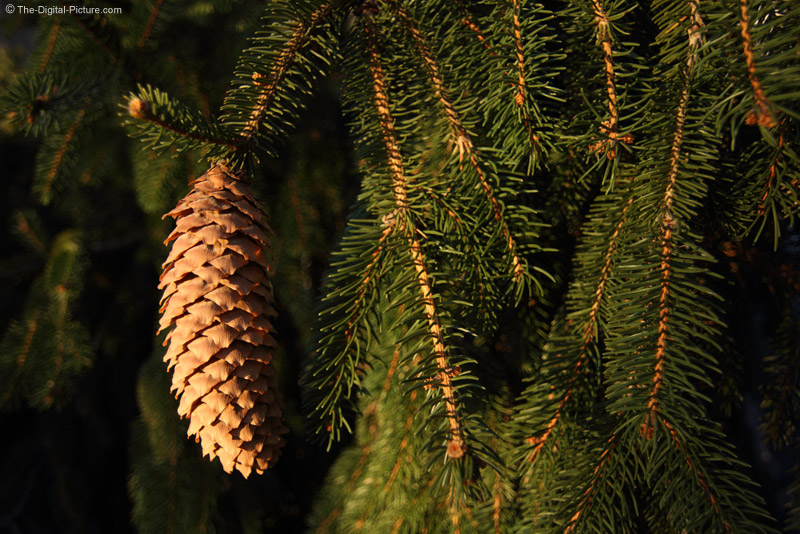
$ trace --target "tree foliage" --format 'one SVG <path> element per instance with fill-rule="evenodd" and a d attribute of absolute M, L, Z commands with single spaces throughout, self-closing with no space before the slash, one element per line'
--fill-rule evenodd
<path fill-rule="evenodd" d="M 0 406 L 86 420 L 96 417 L 81 382 L 104 392 L 118 368 L 139 376 L 127 392 L 138 408 L 125 413 L 132 521 L 141 532 L 286 531 L 304 523 L 309 532 L 771 533 L 799 528 L 800 376 L 796 213 L 800 188 L 799 4 L 785 0 L 663 0 L 477 1 L 319 0 L 252 2 L 142 0 L 120 15 L 41 17 L 34 52 L 3 84 L 4 135 L 36 138 L 37 155 L 10 197 L 7 276 L 21 283 L 4 290 L 25 304 L 4 312 L 11 319 L 0 344 Z M 291 455 L 259 480 L 244 482 L 201 460 L 169 396 L 161 344 L 139 343 L 130 355 L 120 348 L 127 338 L 153 334 L 156 272 L 168 228 L 157 217 L 170 210 L 196 177 L 218 162 L 247 175 L 275 224 L 274 261 L 279 335 L 278 373 L 286 393 Z M 792 469 L 786 507 L 756 483 L 762 472 L 741 435 L 752 431 Z M 116 263 L 138 266 L 146 275 L 121 277 Z M 742 421 L 760 402 L 760 427 Z M 304 464 L 316 475 L 296 477 Z M 304 433 L 321 445 L 303 446 Z"/>

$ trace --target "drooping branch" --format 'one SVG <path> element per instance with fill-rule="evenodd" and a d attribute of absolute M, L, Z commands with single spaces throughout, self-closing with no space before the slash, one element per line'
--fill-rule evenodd
<path fill-rule="evenodd" d="M 442 107 L 451 129 L 451 134 L 454 140 L 454 145 L 461 161 L 467 155 L 467 160 L 475 171 L 486 196 L 491 205 L 495 220 L 499 223 L 512 258 L 512 264 L 515 281 L 519 282 L 524 274 L 524 268 L 518 253 L 516 241 L 512 235 L 503 215 L 503 208 L 478 160 L 478 155 L 470 136 L 463 124 L 448 95 L 438 64 L 422 34 L 408 15 L 397 2 L 392 1 L 391 6 L 403 22 L 404 26 L 411 36 L 418 52 L 424 63 L 436 95 Z"/>
<path fill-rule="evenodd" d="M 450 437 L 447 449 L 447 455 L 453 458 L 460 458 L 466 451 L 463 429 L 459 417 L 455 391 L 452 382 L 453 371 L 448 360 L 448 352 L 444 342 L 444 336 L 434 297 L 426 260 L 414 221 L 408 214 L 407 179 L 404 174 L 402 158 L 390 109 L 384 73 L 380 58 L 375 27 L 372 19 L 366 18 L 364 28 L 369 57 L 369 68 L 371 73 L 374 102 L 382 132 L 390 171 L 392 178 L 395 203 L 392 219 L 407 236 L 412 261 L 415 269 L 434 350 L 438 372 L 436 376 L 444 400 L 450 431 Z"/>
<path fill-rule="evenodd" d="M 654 374 L 647 407 L 647 414 L 641 429 L 642 434 L 649 439 L 653 436 L 653 424 L 658 411 L 659 393 L 663 384 L 664 365 L 669 335 L 669 323 L 672 312 L 669 300 L 672 275 L 672 257 L 674 253 L 673 233 L 678 226 L 673 216 L 673 204 L 677 189 L 676 184 L 681 160 L 685 121 L 689 105 L 690 87 L 696 64 L 699 59 L 699 50 L 704 41 L 701 32 L 704 23 L 699 12 L 699 0 L 689 0 L 692 24 L 689 31 L 689 44 L 684 72 L 684 83 L 679 101 L 672 144 L 668 176 L 662 206 L 661 218 L 660 255 L 661 286 L 658 306 L 659 314 L 655 358 Z"/>
<path fill-rule="evenodd" d="M 767 182 L 765 183 L 763 192 L 758 205 L 757 212 L 759 216 L 764 216 L 767 210 L 767 205 L 770 195 L 774 189 L 774 184 L 777 177 L 778 167 L 783 154 L 784 138 L 784 134 L 782 130 L 778 137 L 777 148 L 775 157 L 770 165 L 767 174 Z"/>
<path fill-rule="evenodd" d="M 740 22 L 742 41 L 748 77 L 752 88 L 753 94 L 756 104 L 756 108 L 746 117 L 746 122 L 751 125 L 758 124 L 768 128 L 772 128 L 776 126 L 776 122 L 771 111 L 770 106 L 756 71 L 756 65 L 751 33 L 751 22 L 748 10 L 748 0 L 740 0 Z"/>
<path fill-rule="evenodd" d="M 276 96 L 277 90 L 291 68 L 295 64 L 298 54 L 308 42 L 309 31 L 328 15 L 332 10 L 332 3 L 326 3 L 314 11 L 307 19 L 300 21 L 289 39 L 284 45 L 279 54 L 268 75 L 253 74 L 253 82 L 261 88 L 250 112 L 249 117 L 240 134 L 240 146 L 247 149 L 250 145 Z"/>
<path fill-rule="evenodd" d="M 51 167 L 48 172 L 44 184 L 41 186 L 42 192 L 45 196 L 49 196 L 56 178 L 60 169 L 66 153 L 86 113 L 86 107 L 79 109 L 74 120 L 71 124 L 64 136 L 60 145 L 53 157 Z"/>
<path fill-rule="evenodd" d="M 589 486 L 584 492 L 575 512 L 570 519 L 566 528 L 563 534 L 572 534 L 585 511 L 589 508 L 599 485 L 603 479 L 604 471 L 607 466 L 616 445 L 615 437 L 613 435 L 607 442 L 592 473 L 592 478 Z"/>
<path fill-rule="evenodd" d="M 608 103 L 609 117 L 601 125 L 601 132 L 607 137 L 589 146 L 590 150 L 594 152 L 604 152 L 609 160 L 616 156 L 616 144 L 620 142 L 629 144 L 633 142 L 632 134 L 620 135 L 618 132 L 619 114 L 618 97 L 616 87 L 616 76 L 613 55 L 613 45 L 614 45 L 609 17 L 602 5 L 602 0 L 591 0 L 597 26 L 597 36 L 602 46 Z"/>
<path fill-rule="evenodd" d="M 137 44 L 137 49 L 142 50 L 148 41 L 163 4 L 163 0 L 156 0 L 156 1 L 150 14 L 144 30 Z"/>
<path fill-rule="evenodd" d="M 604 254 L 603 265 L 601 269 L 595 292 L 595 297 L 583 327 L 583 342 L 580 348 L 578 357 L 573 367 L 564 392 L 554 414 L 545 427 L 545 431 L 540 435 L 527 438 L 526 442 L 534 447 L 528 457 L 529 462 L 534 462 L 540 453 L 547 441 L 552 435 L 562 416 L 565 407 L 572 395 L 575 381 L 579 375 L 584 362 L 588 354 L 591 344 L 596 340 L 596 333 L 599 327 L 598 316 L 601 304 L 606 295 L 606 288 L 610 275 L 615 253 L 618 247 L 620 234 L 626 220 L 626 213 L 634 200 L 631 196 L 621 209 L 620 218 L 610 237 L 608 246 Z"/>
<path fill-rule="evenodd" d="M 696 475 L 699 486 L 708 499 L 715 514 L 720 515 L 720 511 L 715 498 L 706 480 L 706 478 L 701 471 L 695 464 L 691 457 L 688 449 L 684 443 L 680 439 L 676 430 L 663 416 L 658 416 L 666 428 L 675 446 L 684 456 L 685 461 L 687 465 Z M 721 519 L 726 533 L 732 533 L 730 525 L 726 520 Z"/>
<path fill-rule="evenodd" d="M 531 119 L 525 106 L 526 96 L 526 61 L 523 42 L 520 8 L 521 10 L 520 0 L 513 0 L 512 4 L 513 10 L 512 17 L 512 21 L 514 37 L 514 46 L 516 58 L 517 82 L 517 89 L 514 100 L 519 109 L 520 115 L 533 151 L 536 150 L 539 138 L 534 132 Z"/>
<path fill-rule="evenodd" d="M 376 425 L 369 425 L 367 429 L 369 440 L 362 448 L 354 469 L 341 493 L 342 497 L 340 503 L 336 505 L 320 523 L 316 530 L 316 534 L 324 534 L 328 532 L 331 525 L 341 513 L 346 502 L 345 498 L 353 492 L 362 474 L 367 463 L 372 456 L 373 450 L 372 445 L 378 440 L 380 428 Z M 399 365 L 400 357 L 400 348 L 396 347 L 393 354 L 381 392 L 380 399 L 375 399 L 365 411 L 367 413 L 377 413 L 381 408 L 379 403 L 384 401 L 391 386 Z M 383 492 L 388 494 L 389 487 L 394 478 L 402 460 L 402 456 L 399 456 L 395 468 Z M 374 501 L 370 500 L 366 509 L 360 520 L 362 525 L 373 505 Z M 410 426 L 413 414 L 409 416 L 406 431 Z M 405 438 L 401 445 L 401 453 L 405 446 Z M 355 530 L 360 530 L 358 521 Z M 410 398 L 413 406 L 414 399 Z"/>
<path fill-rule="evenodd" d="M 517 60 L 517 72 L 518 76 L 517 87 L 517 93 L 514 99 L 519 107 L 524 106 L 526 85 L 525 78 L 525 59 L 522 41 L 522 32 L 520 20 L 520 0 L 513 0 L 513 16 L 512 14 L 514 33 L 515 49 Z"/>
<path fill-rule="evenodd" d="M 495 56 L 496 54 L 487 40 L 484 33 L 474 21 L 469 11 L 465 5 L 463 0 L 455 0 L 456 5 L 461 14 L 461 24 L 475 34 L 479 42 L 483 45 L 485 49 L 489 51 L 490 55 Z"/>
<path fill-rule="evenodd" d="M 62 18 L 58 17 L 51 28 L 50 33 L 48 37 L 46 50 L 40 62 L 38 70 L 41 74 L 45 71 L 49 63 L 61 28 Z"/>

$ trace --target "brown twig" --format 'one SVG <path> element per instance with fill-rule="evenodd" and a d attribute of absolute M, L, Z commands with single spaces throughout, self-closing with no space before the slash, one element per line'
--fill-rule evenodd
<path fill-rule="evenodd" d="M 689 31 L 689 47 L 686 61 L 684 83 L 679 102 L 671 150 L 670 164 L 663 204 L 663 212 L 661 218 L 661 258 L 660 267 L 661 275 L 659 303 L 658 335 L 656 343 L 654 374 L 647 407 L 647 414 L 641 428 L 642 435 L 649 439 L 653 436 L 653 424 L 658 408 L 658 396 L 664 381 L 663 373 L 669 335 L 669 325 L 671 314 L 669 303 L 671 276 L 672 278 L 671 263 L 673 252 L 673 232 L 678 226 L 672 215 L 672 209 L 680 163 L 685 121 L 688 109 L 690 90 L 690 83 L 699 55 L 699 49 L 703 40 L 700 30 L 704 25 L 699 10 L 699 0 L 690 0 L 692 24 Z"/>
<path fill-rule="evenodd" d="M 248 147 L 255 135 L 260 125 L 275 98 L 279 85 L 285 78 L 290 68 L 295 62 L 297 54 L 307 44 L 309 30 L 330 13 L 332 9 L 330 3 L 326 3 L 313 12 L 307 20 L 300 21 L 292 35 L 282 49 L 270 71 L 269 75 L 253 74 L 254 83 L 260 87 L 260 92 L 250 113 L 249 118 L 240 135 L 241 147 Z"/>
<path fill-rule="evenodd" d="M 504 218 L 502 204 L 497 198 L 480 164 L 470 136 L 450 100 L 437 62 L 424 38 L 416 26 L 408 15 L 397 2 L 392 1 L 391 5 L 395 12 L 403 21 L 405 27 L 414 41 L 417 50 L 424 62 L 436 95 L 443 109 L 451 129 L 452 135 L 455 140 L 454 145 L 461 161 L 465 156 L 475 171 L 488 200 L 491 204 L 495 220 L 499 222 L 510 253 L 512 257 L 512 266 L 515 280 L 519 282 L 524 274 L 524 267 L 517 251 L 517 244 Z"/>
<path fill-rule="evenodd" d="M 756 66 L 751 34 L 750 27 L 751 25 L 748 10 L 748 0 L 740 0 L 740 23 L 743 47 L 748 77 L 751 84 L 756 105 L 756 109 L 750 112 L 746 118 L 746 123 L 750 125 L 758 124 L 767 128 L 772 128 L 776 126 L 776 122 L 771 111 L 769 102 L 765 94 L 759 78 L 756 71 Z"/>
<path fill-rule="evenodd" d="M 163 3 L 163 0 L 156 0 L 153 8 L 150 14 L 146 25 L 141 37 L 137 43 L 138 50 L 142 50 L 149 39 L 150 36 Z"/>
<path fill-rule="evenodd" d="M 429 330 L 433 343 L 436 363 L 439 370 L 436 377 L 444 399 L 450 430 L 450 438 L 447 448 L 447 456 L 454 458 L 461 458 L 466 450 L 452 379 L 453 371 L 449 363 L 442 328 L 432 290 L 432 284 L 428 272 L 426 259 L 413 222 L 407 215 L 408 201 L 406 189 L 407 181 L 403 169 L 402 158 L 390 109 L 383 68 L 381 64 L 375 27 L 371 18 L 366 17 L 364 27 L 369 56 L 368 60 L 373 82 L 374 103 L 382 130 L 389 168 L 393 182 L 392 186 L 395 199 L 395 207 L 391 217 L 393 224 L 403 225 L 403 229 L 407 234 L 409 248 L 416 273 Z"/>
<path fill-rule="evenodd" d="M 600 0 L 591 0 L 597 26 L 597 35 L 603 50 L 603 56 L 606 79 L 606 86 L 608 101 L 609 117 L 601 123 L 600 129 L 606 138 L 591 144 L 588 148 L 593 152 L 604 152 L 609 160 L 616 156 L 616 146 L 618 142 L 629 144 L 633 142 L 633 134 L 619 135 L 618 130 L 619 118 L 618 99 L 616 89 L 616 78 L 613 57 L 613 39 L 611 33 L 610 20 Z"/>
<path fill-rule="evenodd" d="M 554 414 L 546 426 L 544 434 L 528 438 L 525 441 L 534 447 L 527 459 L 531 462 L 535 461 L 547 441 L 551 436 L 561 418 L 563 411 L 573 392 L 574 383 L 578 376 L 591 344 L 595 339 L 598 326 L 598 317 L 600 306 L 605 295 L 605 289 L 610 275 L 614 254 L 618 246 L 618 238 L 626 220 L 625 215 L 633 200 L 632 196 L 624 205 L 618 222 L 609 240 L 609 244 L 604 255 L 604 259 L 595 293 L 595 298 L 583 329 L 583 342 L 580 349 L 578 358 L 573 368 L 564 393 Z"/>
<path fill-rule="evenodd" d="M 698 478 L 698 483 L 703 491 L 706 495 L 715 513 L 720 516 L 720 511 L 716 501 L 707 483 L 703 474 L 694 464 L 689 454 L 687 447 L 681 442 L 675 429 L 662 415 L 658 417 L 667 429 L 676 447 L 684 456 L 686 463 L 690 469 L 695 473 Z M 727 533 L 732 532 L 729 523 L 723 519 L 723 525 Z"/>

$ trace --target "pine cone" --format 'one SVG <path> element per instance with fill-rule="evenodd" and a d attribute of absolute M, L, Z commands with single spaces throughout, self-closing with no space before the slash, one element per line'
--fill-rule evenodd
<path fill-rule="evenodd" d="M 223 166 L 216 165 L 192 183 L 194 189 L 167 215 L 176 218 L 176 227 L 164 244 L 174 242 L 158 287 L 163 290 L 160 330 L 174 326 L 164 343 L 170 345 L 164 358 L 172 372 L 172 389 L 180 397 L 179 414 L 190 419 L 188 434 L 201 443 L 204 455 L 219 457 L 224 469 L 230 474 L 235 467 L 247 478 L 253 469 L 260 474 L 277 460 L 287 430 L 281 420 L 281 406 L 274 367 L 271 362 L 276 345 L 270 320 L 276 316 L 271 285 L 266 273 L 269 267 L 263 251 L 269 244 L 269 227 L 247 184 Z"/>

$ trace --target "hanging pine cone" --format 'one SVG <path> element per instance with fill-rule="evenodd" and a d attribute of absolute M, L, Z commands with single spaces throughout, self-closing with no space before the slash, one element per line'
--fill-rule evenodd
<path fill-rule="evenodd" d="M 172 373 L 172 388 L 180 397 L 179 414 L 190 419 L 188 434 L 201 443 L 204 455 L 219 457 L 227 473 L 237 469 L 247 478 L 252 470 L 261 473 L 277 460 L 287 430 L 283 424 L 274 367 L 271 362 L 276 344 L 270 320 L 276 316 L 271 285 L 266 273 L 268 264 L 263 251 L 269 244 L 269 229 L 248 185 L 222 165 L 215 165 L 192 184 L 193 190 L 167 215 L 176 218 L 176 227 L 165 243 L 174 242 L 158 287 L 163 290 L 161 330 L 174 326 L 165 343 L 170 345 L 164 359 Z"/>

